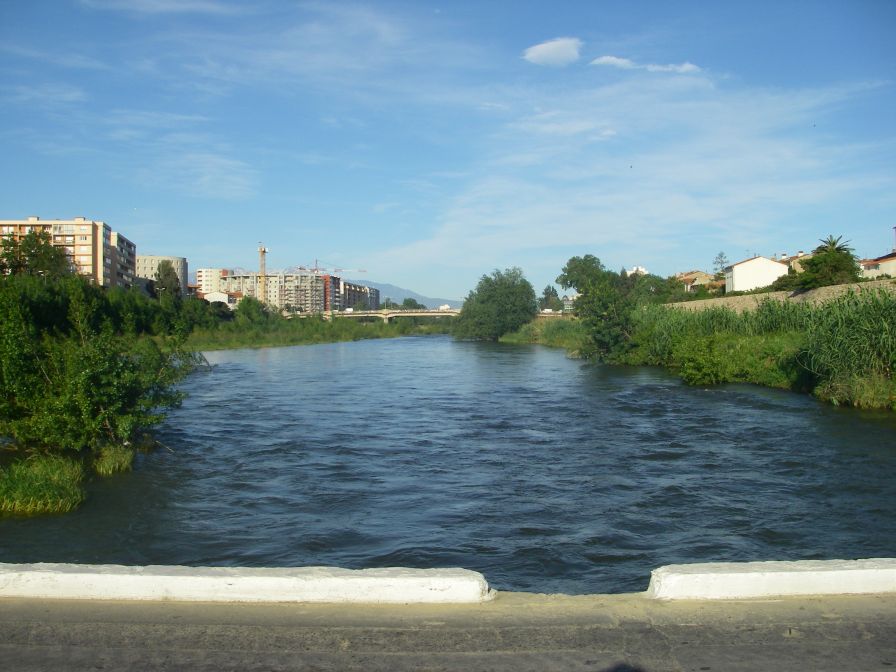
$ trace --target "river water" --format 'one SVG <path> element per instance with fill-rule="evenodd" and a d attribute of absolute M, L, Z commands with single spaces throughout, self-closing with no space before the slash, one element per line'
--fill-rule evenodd
<path fill-rule="evenodd" d="M 738 385 L 706 389 L 688 387 L 658 369 L 598 366 L 567 358 L 562 351 L 539 347 L 455 342 L 443 336 L 268 349 L 209 353 L 212 370 L 193 375 L 184 386 L 190 396 L 158 432 L 166 448 L 138 457 L 134 472 L 90 483 L 88 500 L 79 511 L 62 516 L 0 519 L 0 561 L 269 566 L 334 565 L 353 568 L 392 566 L 433 567 L 459 566 L 480 571 L 498 589 L 575 593 L 645 590 L 652 567 L 679 562 L 854 558 L 896 556 L 896 416 L 831 407 L 792 393 Z"/>

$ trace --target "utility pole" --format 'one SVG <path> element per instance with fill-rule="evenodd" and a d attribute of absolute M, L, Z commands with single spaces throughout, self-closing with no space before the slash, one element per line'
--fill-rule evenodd
<path fill-rule="evenodd" d="M 268 251 L 260 241 L 258 250 L 259 254 L 259 292 L 260 296 L 258 298 L 262 303 L 266 303 L 267 296 L 266 293 L 266 254 Z"/>

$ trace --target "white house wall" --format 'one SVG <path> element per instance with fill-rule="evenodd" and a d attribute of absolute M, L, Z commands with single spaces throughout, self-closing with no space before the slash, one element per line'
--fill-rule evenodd
<path fill-rule="evenodd" d="M 737 291 L 748 291 L 770 285 L 778 278 L 788 273 L 787 265 L 762 257 L 757 257 L 750 260 L 733 265 L 726 274 L 726 293 Z"/>

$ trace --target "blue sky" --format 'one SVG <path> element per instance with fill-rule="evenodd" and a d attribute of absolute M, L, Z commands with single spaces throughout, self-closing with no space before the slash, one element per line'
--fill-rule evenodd
<path fill-rule="evenodd" d="M 846 237 L 860 256 L 878 256 L 893 249 L 896 206 L 896 2 L 456 2 L 226 2 L 222 0 L 50 0 L 0 3 L 0 203 L 0 218 L 83 216 L 103 220 L 138 244 L 138 253 L 187 256 L 191 268 L 213 266 L 256 268 L 258 241 L 269 247 L 269 269 L 314 263 L 358 270 L 345 276 L 397 284 L 430 296 L 461 298 L 492 269 L 519 265 L 539 293 L 572 255 L 595 254 L 611 269 L 641 265 L 661 275 L 698 268 L 708 270 L 720 250 L 733 262 L 751 255 L 808 250 L 829 233 Z"/>

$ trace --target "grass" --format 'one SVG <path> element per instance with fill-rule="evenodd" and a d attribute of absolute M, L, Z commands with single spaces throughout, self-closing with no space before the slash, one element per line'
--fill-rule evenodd
<path fill-rule="evenodd" d="M 896 409 L 896 295 L 879 289 L 850 292 L 824 304 L 763 301 L 755 310 L 737 314 L 721 307 L 697 312 L 654 305 L 636 314 L 635 347 L 628 357 L 628 363 L 658 364 L 676 370 L 688 384 L 700 385 L 724 382 L 746 382 L 812 392 L 818 397 L 836 404 L 870 408 Z"/>
<path fill-rule="evenodd" d="M 0 512 L 18 514 L 30 514 L 62 513 L 74 510 L 86 497 L 81 484 L 85 475 L 82 462 L 62 456 L 39 454 L 14 462 L 0 470 Z"/>
<path fill-rule="evenodd" d="M 500 341 L 505 343 L 518 344 L 534 343 L 552 347 L 558 347 L 566 349 L 571 355 L 577 356 L 585 344 L 588 336 L 586 327 L 578 320 L 554 318 L 550 319 L 537 319 L 525 325 L 517 331 L 500 337 Z"/>
<path fill-rule="evenodd" d="M 111 476 L 113 474 L 131 470 L 135 454 L 135 450 L 129 446 L 113 445 L 105 445 L 95 455 L 93 461 L 93 467 L 95 472 L 102 476 Z"/>

